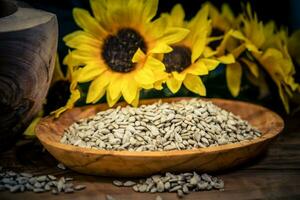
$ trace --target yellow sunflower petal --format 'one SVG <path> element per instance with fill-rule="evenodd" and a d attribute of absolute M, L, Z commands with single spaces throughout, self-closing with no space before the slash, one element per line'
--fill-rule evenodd
<path fill-rule="evenodd" d="M 100 55 L 99 50 L 95 51 L 87 51 L 76 49 L 72 51 L 72 57 L 76 62 L 76 60 L 81 62 L 79 63 L 86 63 L 88 62 L 95 61 L 95 59 L 100 59 Z M 90 50 L 92 50 L 91 48 Z"/>
<path fill-rule="evenodd" d="M 277 87 L 278 85 L 279 95 L 286 111 L 288 113 L 290 112 L 288 98 L 286 94 L 284 92 L 280 83 L 281 82 L 277 82 L 276 80 Z"/>
<path fill-rule="evenodd" d="M 144 67 L 148 67 L 153 70 L 157 70 L 157 69 L 161 71 L 164 71 L 165 69 L 165 67 L 163 63 L 159 60 L 151 56 L 148 56 L 146 61 L 144 65 Z"/>
<path fill-rule="evenodd" d="M 34 118 L 34 119 L 26 129 L 23 134 L 27 137 L 34 137 L 35 135 L 35 129 L 37 125 L 42 118 L 43 117 L 38 117 Z"/>
<path fill-rule="evenodd" d="M 206 96 L 206 89 L 201 79 L 200 78 L 200 77 L 193 75 L 187 74 L 187 75 L 184 81 L 183 82 L 184 86 L 189 90 L 193 92 L 202 96 Z"/>
<path fill-rule="evenodd" d="M 154 89 L 158 90 L 162 90 L 163 89 L 163 85 L 162 85 L 165 81 L 166 80 L 162 80 L 155 82 L 153 85 Z"/>
<path fill-rule="evenodd" d="M 107 70 L 105 67 L 102 67 L 97 64 L 99 63 L 90 63 L 88 64 L 82 68 L 81 67 L 81 71 L 78 76 L 77 79 L 78 82 L 87 82 L 92 80 L 96 77 L 103 73 L 103 72 Z"/>
<path fill-rule="evenodd" d="M 135 78 L 135 81 L 141 84 L 147 85 L 152 84 L 155 82 L 156 78 L 153 72 L 152 71 L 152 70 L 146 68 L 142 68 L 144 69 L 139 70 L 136 74 L 134 78 Z"/>
<path fill-rule="evenodd" d="M 235 57 L 233 58 L 238 58 L 246 49 L 246 48 L 245 44 L 243 44 L 237 47 L 231 51 L 230 50 L 231 54 Z M 225 64 L 229 64 L 231 63 L 227 63 Z"/>
<path fill-rule="evenodd" d="M 172 28 L 167 28 L 162 37 L 161 37 L 157 39 L 158 43 L 172 44 L 176 43 L 180 41 L 186 37 L 190 31 L 188 29 L 177 27 L 170 27 Z"/>
<path fill-rule="evenodd" d="M 223 5 L 222 3 L 221 12 L 223 16 L 231 21 L 234 21 L 235 17 L 233 12 L 228 4 L 224 3 Z"/>
<path fill-rule="evenodd" d="M 151 37 L 157 38 L 161 37 L 164 33 L 165 30 L 168 25 L 168 17 L 164 16 L 162 16 L 155 20 L 150 24 L 146 27 L 146 32 L 147 34 L 151 34 L 153 36 Z"/>
<path fill-rule="evenodd" d="M 202 61 L 200 62 L 203 62 L 206 66 L 209 71 L 211 71 L 215 69 L 220 63 L 221 62 L 215 59 L 204 58 L 200 60 Z"/>
<path fill-rule="evenodd" d="M 132 59 L 132 62 L 135 63 L 136 63 L 144 59 L 145 57 L 145 55 L 143 51 L 139 48 L 138 49 L 135 53 Z"/>
<path fill-rule="evenodd" d="M 136 97 L 134 99 L 131 104 L 132 106 L 137 107 L 139 103 L 140 91 L 137 91 Z"/>
<path fill-rule="evenodd" d="M 76 31 L 74 32 L 69 34 L 64 37 L 63 39 L 67 46 L 71 47 L 72 48 L 76 48 L 80 49 L 81 46 L 87 45 L 93 47 L 99 48 L 101 43 L 101 42 L 90 34 L 86 32 L 82 31 Z"/>
<path fill-rule="evenodd" d="M 245 58 L 241 58 L 241 61 L 246 64 L 251 73 L 256 77 L 260 76 L 259 75 L 259 70 L 257 64 Z"/>
<path fill-rule="evenodd" d="M 156 81 L 157 81 L 159 77 L 156 77 L 156 75 L 154 72 L 155 67 L 157 69 L 164 70 L 164 64 L 151 56 L 149 56 L 144 64 L 143 68 L 136 72 L 134 78 L 136 82 L 141 84 L 144 85 L 151 85 Z"/>
<path fill-rule="evenodd" d="M 259 53 L 259 54 L 262 53 L 262 52 L 258 50 L 258 49 L 254 44 L 250 43 L 246 43 L 245 45 L 246 47 L 249 51 Z"/>
<path fill-rule="evenodd" d="M 233 55 L 231 54 L 226 54 L 228 55 L 221 56 L 217 58 L 221 63 L 226 64 L 230 64 L 235 62 L 235 59 Z"/>
<path fill-rule="evenodd" d="M 99 21 L 97 22 L 103 22 L 106 20 L 105 13 L 107 12 L 105 12 L 107 8 L 106 9 L 105 1 L 101 0 L 90 0 L 91 7 L 93 12 L 94 17 Z"/>
<path fill-rule="evenodd" d="M 236 63 L 230 64 L 229 63 L 226 67 L 226 77 L 228 89 L 229 89 L 231 93 L 234 97 L 238 96 L 240 89 L 242 74 L 242 69 L 241 65 L 237 62 Z"/>
<path fill-rule="evenodd" d="M 148 22 L 156 15 L 156 14 L 158 7 L 158 0 L 152 0 L 150 1 L 146 1 L 144 7 L 143 13 L 143 17 L 147 23 Z"/>
<path fill-rule="evenodd" d="M 206 33 L 204 33 L 200 35 L 196 38 L 192 47 L 192 53 L 191 60 L 193 64 L 199 57 L 203 52 L 206 45 L 207 39 Z M 207 32 L 207 30 L 202 31 L 205 32 Z"/>
<path fill-rule="evenodd" d="M 68 70 L 72 70 L 73 72 L 73 68 L 77 67 L 81 65 L 84 65 L 84 63 L 80 60 L 74 58 L 73 53 L 74 52 L 69 52 L 65 57 L 63 60 L 63 64 L 68 66 Z"/>
<path fill-rule="evenodd" d="M 131 79 L 123 82 L 122 93 L 124 98 L 127 103 L 131 104 L 134 99 L 135 98 L 138 91 L 138 87 L 137 83 L 133 80 L 132 79 L 134 78 L 129 78 Z"/>
<path fill-rule="evenodd" d="M 207 75 L 208 73 L 208 69 L 204 62 L 201 61 L 203 60 L 200 60 L 194 63 L 186 69 L 187 73 L 195 75 Z"/>
<path fill-rule="evenodd" d="M 90 33 L 96 37 L 101 39 L 103 37 L 100 37 L 106 34 L 106 32 L 105 31 L 95 19 L 90 15 L 88 11 L 80 8 L 75 8 L 74 7 L 73 12 L 74 19 L 78 26 L 79 26 L 85 30 L 85 31 Z"/>
<path fill-rule="evenodd" d="M 109 77 L 109 73 L 104 73 L 104 74 L 98 77 L 94 80 L 91 83 L 89 87 L 89 88 L 86 101 L 88 103 L 95 103 L 101 99 L 105 93 L 106 88 L 110 81 Z"/>
<path fill-rule="evenodd" d="M 111 80 L 108 86 L 107 93 L 109 93 L 110 99 L 113 101 L 118 98 L 119 98 L 120 94 L 121 96 L 121 92 L 123 85 L 122 85 L 123 83 L 123 78 L 125 77 L 122 77 L 118 74 L 113 74 L 111 78 Z"/>
<path fill-rule="evenodd" d="M 183 26 L 183 22 L 185 17 L 185 13 L 183 7 L 182 8 L 181 4 L 177 4 L 172 8 L 171 12 L 171 16 L 170 14 L 171 18 L 173 27 L 174 26 L 182 27 Z"/>
<path fill-rule="evenodd" d="M 106 96 L 107 102 L 109 106 L 110 107 L 114 106 L 118 101 L 120 99 L 121 95 L 121 93 L 119 93 L 119 95 L 114 99 L 111 98 L 111 96 L 110 92 L 107 91 Z"/>
<path fill-rule="evenodd" d="M 149 51 L 149 53 L 168 53 L 172 51 L 173 50 L 170 46 L 165 44 L 166 43 L 159 43 L 157 44 L 156 44 L 154 48 Z"/>
<path fill-rule="evenodd" d="M 172 76 L 166 81 L 167 86 L 173 94 L 177 93 L 179 90 L 182 84 L 182 81 L 180 81 L 176 79 Z"/>
<path fill-rule="evenodd" d="M 181 73 L 179 73 L 176 71 L 172 72 L 173 77 L 176 79 L 180 81 L 183 81 L 185 78 L 187 74 L 186 70 L 182 71 Z"/>
<path fill-rule="evenodd" d="M 33 137 L 35 134 L 35 129 L 39 121 L 40 121 L 44 114 L 44 111 L 42 110 L 40 110 L 37 115 L 31 122 L 29 126 L 27 127 L 23 134 L 28 137 Z"/>
<path fill-rule="evenodd" d="M 203 53 L 203 57 L 207 58 L 215 56 L 218 52 L 211 49 L 210 47 L 206 46 L 204 49 Z"/>
<path fill-rule="evenodd" d="M 246 40 L 246 38 L 240 31 L 236 30 L 232 30 L 229 32 L 229 36 L 230 35 L 237 39 L 244 41 Z"/>

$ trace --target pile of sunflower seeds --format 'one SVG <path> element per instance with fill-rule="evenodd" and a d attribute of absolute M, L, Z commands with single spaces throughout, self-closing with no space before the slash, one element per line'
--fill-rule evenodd
<path fill-rule="evenodd" d="M 72 182 L 73 178 L 67 177 L 62 177 L 58 178 L 52 175 L 48 175 L 34 176 L 29 173 L 18 173 L 10 170 L 8 171 L 3 170 L 0 166 L 0 191 L 8 190 L 12 193 L 30 191 L 37 193 L 47 192 L 50 191 L 54 194 L 58 194 L 62 192 L 67 193 L 73 193 L 73 192 L 85 189 L 86 185 L 78 185 L 74 186 Z"/>
<path fill-rule="evenodd" d="M 181 197 L 188 193 L 192 191 L 199 191 L 215 189 L 222 190 L 224 189 L 224 181 L 216 177 L 211 176 L 205 173 L 200 175 L 195 172 L 191 173 L 182 173 L 177 175 L 167 172 L 164 176 L 160 175 L 154 175 L 146 179 L 142 179 L 137 182 L 131 181 L 127 181 L 123 182 L 118 180 L 113 181 L 113 184 L 119 187 L 123 186 L 126 187 L 132 187 L 134 191 L 139 192 L 161 193 L 162 192 L 176 192 L 179 197 Z"/>
<path fill-rule="evenodd" d="M 94 116 L 78 121 L 65 130 L 64 134 L 60 142 L 66 144 L 96 149 L 115 150 L 144 151 L 158 151 L 181 150 L 200 148 L 221 145 L 254 139 L 261 136 L 260 132 L 251 126 L 248 122 L 241 119 L 233 114 L 218 107 L 212 103 L 196 99 L 170 103 L 165 103 L 159 102 L 149 105 L 143 105 L 137 108 L 128 106 L 123 108 L 119 107 L 99 112 Z"/>

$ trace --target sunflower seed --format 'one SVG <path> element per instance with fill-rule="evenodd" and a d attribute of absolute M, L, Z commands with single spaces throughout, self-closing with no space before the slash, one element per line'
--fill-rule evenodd
<path fill-rule="evenodd" d="M 64 164 L 60 163 L 59 162 L 57 166 L 59 169 L 66 170 L 66 168 Z"/>
<path fill-rule="evenodd" d="M 40 176 L 35 179 L 39 182 L 42 182 L 47 180 L 47 176 L 45 175 L 41 176 Z"/>
<path fill-rule="evenodd" d="M 162 197 L 158 195 L 159 196 L 156 196 L 155 200 L 163 200 L 163 198 Z"/>
<path fill-rule="evenodd" d="M 34 187 L 33 192 L 37 193 L 41 193 L 46 191 L 45 190 L 41 188 L 35 188 Z"/>
<path fill-rule="evenodd" d="M 201 182 L 197 183 L 197 186 L 199 190 L 205 190 L 207 188 L 208 184 L 208 183 L 204 181 L 199 181 Z"/>
<path fill-rule="evenodd" d="M 207 174 L 202 174 L 201 177 L 204 181 L 211 182 L 212 181 L 211 176 L 210 176 Z"/>
<path fill-rule="evenodd" d="M 194 149 L 239 142 L 243 140 L 250 140 L 261 136 L 261 133 L 254 128 L 250 126 L 248 122 L 244 121 L 231 113 L 221 109 L 210 102 L 194 99 L 171 103 L 166 103 L 158 102 L 151 105 L 143 105 L 137 108 L 133 108 L 129 106 L 122 108 L 120 107 L 99 112 L 95 116 L 83 119 L 73 124 L 67 129 L 66 129 L 60 143 L 96 149 L 142 151 L 164 151 Z"/>
<path fill-rule="evenodd" d="M 57 195 L 59 192 L 58 193 L 57 189 L 52 189 L 52 192 L 50 192 L 54 195 Z"/>
<path fill-rule="evenodd" d="M 142 184 L 141 186 L 140 184 L 138 188 L 139 192 L 146 192 L 147 188 L 147 185 Z"/>
<path fill-rule="evenodd" d="M 9 189 L 11 193 L 18 192 L 20 189 L 21 185 L 16 185 L 14 186 L 13 186 Z"/>
<path fill-rule="evenodd" d="M 139 190 L 139 186 L 137 185 L 135 185 L 132 187 L 134 191 L 138 192 Z"/>
<path fill-rule="evenodd" d="M 73 188 L 76 190 L 82 190 L 86 188 L 86 186 L 84 185 L 77 185 Z"/>
<path fill-rule="evenodd" d="M 56 177 L 52 175 L 48 175 L 48 178 L 53 181 L 54 180 L 58 179 Z"/>
<path fill-rule="evenodd" d="M 31 178 L 33 175 L 29 173 L 20 173 L 21 176 Z"/>
<path fill-rule="evenodd" d="M 114 185 L 119 187 L 124 185 L 123 184 L 121 181 L 115 180 L 113 182 Z"/>
<path fill-rule="evenodd" d="M 164 187 L 164 183 L 162 181 L 158 181 L 157 184 L 157 191 L 159 192 L 163 192 L 165 188 Z"/>
<path fill-rule="evenodd" d="M 115 198 L 114 198 L 110 195 L 106 195 L 106 200 L 115 200 Z"/>
<path fill-rule="evenodd" d="M 64 189 L 64 192 L 67 193 L 73 193 L 74 191 L 75 190 L 71 188 L 68 188 Z"/>
<path fill-rule="evenodd" d="M 128 187 L 130 187 L 136 184 L 135 182 L 131 181 L 127 181 L 123 183 L 123 186 Z"/>
<path fill-rule="evenodd" d="M 184 195 L 183 191 L 181 190 L 177 190 L 177 194 L 179 198 L 183 197 Z"/>

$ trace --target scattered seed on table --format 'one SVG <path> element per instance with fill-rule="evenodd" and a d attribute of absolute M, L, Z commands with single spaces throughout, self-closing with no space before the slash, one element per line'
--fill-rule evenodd
<path fill-rule="evenodd" d="M 67 193 L 73 193 L 74 191 L 75 190 L 71 188 L 68 188 L 64 189 L 64 192 Z"/>
<path fill-rule="evenodd" d="M 57 166 L 59 169 L 66 170 L 66 168 L 64 164 L 60 163 L 58 163 Z"/>
<path fill-rule="evenodd" d="M 115 200 L 115 198 L 114 198 L 110 195 L 106 195 L 106 200 Z"/>
<path fill-rule="evenodd" d="M 81 190 L 85 188 L 85 186 L 81 185 L 74 186 L 72 182 L 73 178 L 69 177 L 60 177 L 58 181 L 56 181 L 56 177 L 52 175 L 45 175 L 35 176 L 29 173 L 24 172 L 18 173 L 11 170 L 4 170 L 1 167 L 0 178 L 0 191 L 8 190 L 12 193 L 30 191 L 37 193 L 52 191 L 52 194 L 59 194 L 60 192 L 71 193 L 75 191 Z"/>
<path fill-rule="evenodd" d="M 114 180 L 113 183 L 115 186 L 120 186 L 118 187 L 123 186 L 123 183 L 122 182 L 118 180 Z"/>
<path fill-rule="evenodd" d="M 133 184 L 132 189 L 136 192 L 146 192 L 150 193 L 163 192 L 177 192 L 178 197 L 182 197 L 187 194 L 191 191 L 201 191 L 206 190 L 217 189 L 222 191 L 224 187 L 224 183 L 222 179 L 205 174 L 200 175 L 195 172 L 189 173 L 173 174 L 168 172 L 163 175 L 154 175 L 145 179 L 141 179 L 135 182 L 139 183 L 134 185 Z M 125 183 L 130 181 L 125 181 L 123 185 L 122 181 L 120 185 L 119 181 L 113 181 L 119 185 L 125 187 Z M 160 197 L 155 197 L 158 198 Z"/>
<path fill-rule="evenodd" d="M 130 187 L 136 184 L 135 182 L 131 181 L 127 181 L 123 183 L 123 186 L 128 187 Z"/>
<path fill-rule="evenodd" d="M 86 186 L 84 185 L 77 185 L 73 188 L 76 190 L 82 190 L 86 188 Z"/>
<path fill-rule="evenodd" d="M 12 186 L 10 189 L 11 194 L 12 193 L 17 192 L 20 190 L 21 186 L 22 185 L 14 185 L 16 186 Z"/>
<path fill-rule="evenodd" d="M 41 193 L 46 191 L 45 190 L 41 188 L 35 188 L 34 187 L 33 192 L 37 193 Z"/>
<path fill-rule="evenodd" d="M 162 197 L 158 195 L 159 196 L 156 196 L 155 200 L 163 200 L 163 198 Z"/>

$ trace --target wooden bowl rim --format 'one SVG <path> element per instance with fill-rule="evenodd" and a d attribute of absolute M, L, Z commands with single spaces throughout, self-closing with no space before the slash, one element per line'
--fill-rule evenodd
<path fill-rule="evenodd" d="M 265 110 L 274 117 L 275 121 L 278 125 L 275 129 L 275 127 L 267 133 L 256 139 L 223 145 L 203 148 L 187 150 L 181 150 L 159 151 L 144 151 L 140 152 L 123 150 L 122 151 L 106 150 L 100 150 L 81 147 L 65 144 L 51 140 L 49 140 L 45 137 L 47 134 L 43 133 L 40 128 L 42 126 L 48 126 L 47 123 L 51 123 L 55 123 L 61 119 L 58 118 L 53 122 L 54 116 L 49 116 L 42 118 L 36 127 L 35 132 L 37 137 L 43 145 L 45 144 L 54 148 L 66 151 L 76 152 L 80 153 L 89 154 L 100 156 L 113 156 L 140 157 L 171 157 L 192 155 L 197 154 L 197 155 L 206 154 L 213 154 L 217 152 L 223 151 L 227 151 L 238 148 L 242 147 L 246 147 L 251 145 L 255 143 L 261 143 L 276 136 L 283 130 L 284 126 L 284 121 L 279 115 L 265 107 L 251 103 L 235 100 L 230 100 L 218 98 L 210 98 L 188 97 L 180 97 L 178 98 L 168 98 L 170 102 L 170 100 L 174 101 L 190 99 L 195 98 L 204 100 L 215 101 L 220 101 L 228 103 L 233 103 L 242 104 L 255 107 L 259 109 Z M 74 110 L 81 109 L 85 110 L 105 104 L 104 102 L 103 104 L 89 105 L 81 107 L 76 107 L 65 112 L 73 112 Z M 160 99 L 149 99 L 141 100 L 139 105 L 143 105 L 143 103 L 151 102 L 154 100 L 161 100 Z M 125 102 L 121 102 L 113 106 L 125 105 Z"/>

